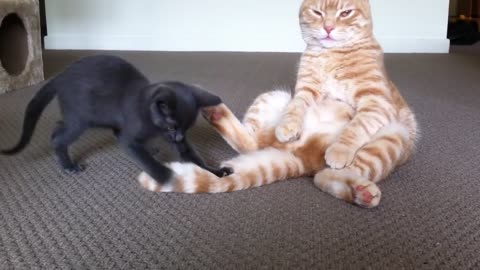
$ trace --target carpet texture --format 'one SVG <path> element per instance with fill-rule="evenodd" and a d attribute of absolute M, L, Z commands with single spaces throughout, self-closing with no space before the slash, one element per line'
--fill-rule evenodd
<path fill-rule="evenodd" d="M 423 136 L 413 159 L 379 184 L 384 194 L 379 208 L 368 210 L 350 205 L 318 190 L 309 179 L 295 179 L 255 189 L 228 194 L 207 195 L 158 194 L 142 190 L 135 179 L 140 170 L 115 144 L 111 133 L 101 130 L 89 131 L 72 147 L 73 158 L 87 164 L 87 170 L 82 174 L 70 176 L 63 174 L 55 161 L 49 142 L 50 133 L 59 117 L 57 105 L 52 104 L 43 115 L 32 142 L 24 152 L 14 157 L 0 157 L 0 269 L 319 269 L 480 269 L 480 54 L 461 53 L 446 55 L 386 55 L 386 62 L 391 77 L 416 112 Z M 274 87 L 290 87 L 294 85 L 299 54 L 114 52 L 135 64 L 153 80 L 175 79 L 200 84 L 222 97 L 239 117 L 257 95 Z M 39 85 L 0 96 L 0 149 L 12 146 L 18 139 L 25 106 Z M 212 165 L 234 156 L 234 151 L 200 118 L 198 124 L 189 135 L 203 157 Z M 46 76 L 51 77 L 77 58 L 96 52 L 47 51 L 44 56 Z M 154 141 L 151 149 L 160 160 L 177 159 L 171 148 L 161 141 Z"/>

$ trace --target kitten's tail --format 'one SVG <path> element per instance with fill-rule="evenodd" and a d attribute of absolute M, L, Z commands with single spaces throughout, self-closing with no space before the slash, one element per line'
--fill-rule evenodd
<path fill-rule="evenodd" d="M 1 153 L 5 155 L 12 155 L 17 153 L 24 149 L 30 141 L 37 123 L 42 113 L 45 108 L 53 99 L 57 93 L 57 89 L 50 82 L 45 85 L 39 90 L 28 104 L 26 110 L 24 118 L 22 133 L 20 140 L 15 146 L 11 148 L 6 150 L 2 150 Z"/>
<path fill-rule="evenodd" d="M 168 166 L 174 171 L 174 175 L 168 183 L 162 185 L 146 173 L 142 172 L 137 178 L 143 187 L 149 190 L 157 192 L 203 193 L 216 193 L 236 191 L 266 185 L 274 182 L 302 176 L 305 172 L 304 166 L 300 159 L 289 152 L 273 149 L 266 149 L 243 155 L 223 163 L 224 167 L 232 167 L 235 172 L 231 175 L 221 178 L 191 163 L 173 163 Z"/>

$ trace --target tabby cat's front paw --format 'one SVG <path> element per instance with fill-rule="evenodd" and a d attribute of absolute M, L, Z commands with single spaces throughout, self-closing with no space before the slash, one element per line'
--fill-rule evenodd
<path fill-rule="evenodd" d="M 350 147 L 346 145 L 339 143 L 335 143 L 328 147 L 325 154 L 325 160 L 328 166 L 334 169 L 340 169 L 344 168 L 348 166 L 353 162 L 355 155 L 356 151 Z"/>
<path fill-rule="evenodd" d="M 226 114 L 226 107 L 223 103 L 221 104 L 216 106 L 206 107 L 200 110 L 202 115 L 209 123 L 214 124 L 220 121 Z"/>
<path fill-rule="evenodd" d="M 299 139 L 301 135 L 302 130 L 302 126 L 299 124 L 292 121 L 285 121 L 287 122 L 282 122 L 276 127 L 275 131 L 275 135 L 278 141 L 282 143 L 286 143 L 295 141 Z"/>

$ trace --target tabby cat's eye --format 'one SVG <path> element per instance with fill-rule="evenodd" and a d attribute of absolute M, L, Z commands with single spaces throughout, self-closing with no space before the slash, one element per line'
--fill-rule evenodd
<path fill-rule="evenodd" d="M 343 17 L 344 18 L 350 15 L 351 14 L 353 10 L 347 10 L 345 11 L 344 11 L 340 13 L 340 17 Z"/>
<path fill-rule="evenodd" d="M 321 17 L 323 16 L 323 13 L 320 11 L 313 9 L 311 10 L 317 15 Z"/>

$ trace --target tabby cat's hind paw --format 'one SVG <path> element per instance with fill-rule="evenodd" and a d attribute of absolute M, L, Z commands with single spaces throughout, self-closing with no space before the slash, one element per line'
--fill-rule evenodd
<path fill-rule="evenodd" d="M 302 130 L 302 126 L 299 124 L 292 121 L 288 121 L 290 122 L 282 122 L 276 127 L 275 131 L 275 135 L 277 139 L 280 143 L 286 143 L 295 141 L 299 139 L 301 135 Z"/>
<path fill-rule="evenodd" d="M 377 185 L 374 183 L 370 183 L 366 185 L 358 185 L 354 187 L 352 192 L 354 197 L 353 203 L 361 207 L 367 208 L 371 208 L 375 207 L 379 204 L 381 197 L 381 192 Z"/>
<path fill-rule="evenodd" d="M 364 208 L 372 208 L 379 205 L 381 198 L 381 191 L 375 183 L 362 178 L 359 176 L 345 169 L 341 170 L 326 169 L 316 174 L 313 183 L 323 191 L 329 193 L 335 197 Z"/>

